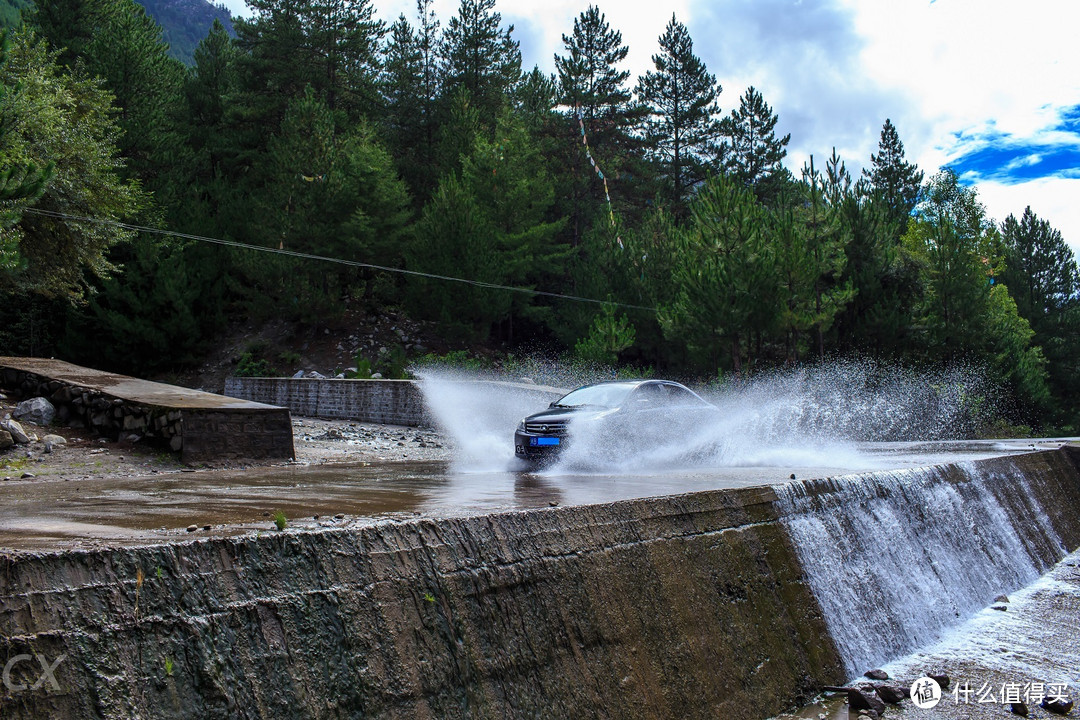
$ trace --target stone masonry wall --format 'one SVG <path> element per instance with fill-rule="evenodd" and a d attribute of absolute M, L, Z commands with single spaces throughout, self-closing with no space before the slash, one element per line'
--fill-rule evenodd
<path fill-rule="evenodd" d="M 307 417 L 352 419 L 364 422 L 411 426 L 432 425 L 425 410 L 421 389 L 416 382 L 409 380 L 357 380 L 290 378 L 243 378 L 231 377 L 226 380 L 224 394 L 232 397 L 286 407 L 294 414 Z M 534 393 L 544 403 L 556 398 L 561 394 L 545 388 L 521 384 L 514 387 L 520 392 Z"/>
<path fill-rule="evenodd" d="M 100 390 L 79 386 L 15 368 L 4 368 L 0 373 L 0 385 L 26 398 L 41 396 L 50 400 L 57 410 L 56 423 L 85 427 L 100 435 L 117 439 L 123 436 L 132 436 L 179 453 L 184 462 L 217 461 L 235 459 L 293 458 L 294 452 L 291 419 L 287 408 L 280 407 L 257 410 L 225 409 L 209 409 L 175 406 L 162 406 L 121 399 Z"/>

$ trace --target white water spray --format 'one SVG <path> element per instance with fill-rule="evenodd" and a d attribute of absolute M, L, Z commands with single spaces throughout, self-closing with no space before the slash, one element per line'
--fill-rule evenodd
<path fill-rule="evenodd" d="M 957 370 L 930 376 L 899 368 L 885 368 L 869 362 L 839 362 L 699 390 L 721 412 L 706 424 L 681 429 L 675 441 L 659 441 L 681 417 L 656 416 L 635 428 L 635 436 L 645 440 L 630 447 L 612 447 L 611 438 L 595 426 L 571 423 L 566 451 L 550 472 L 648 473 L 683 468 L 790 466 L 813 466 L 855 470 L 876 466 L 855 448 L 855 441 L 932 439 L 966 436 L 978 410 L 985 407 L 986 389 L 977 373 Z M 608 369 L 560 367 L 556 364 L 526 361 L 520 370 L 547 386 L 521 380 L 521 375 L 467 373 L 437 368 L 416 370 L 429 414 L 456 448 L 456 471 L 498 471 L 524 468 L 513 454 L 513 430 L 522 418 L 541 410 L 565 390 L 612 377 Z"/>

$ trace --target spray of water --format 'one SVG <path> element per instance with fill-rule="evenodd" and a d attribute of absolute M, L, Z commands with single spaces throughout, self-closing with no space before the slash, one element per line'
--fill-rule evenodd
<path fill-rule="evenodd" d="M 696 388 L 717 410 L 703 415 L 674 410 L 641 414 L 624 421 L 571 421 L 566 448 L 550 471 L 635 473 L 687 468 L 771 466 L 808 466 L 867 469 L 867 459 L 856 447 L 858 441 L 929 440 L 967 437 L 990 408 L 990 389 L 979 373 L 967 368 L 953 368 L 932 374 L 868 361 L 844 361 L 758 376 L 749 381 Z M 416 370 L 430 417 L 455 446 L 457 471 L 492 471 L 522 469 L 526 466 L 514 457 L 512 435 L 521 418 L 542 410 L 566 390 L 613 377 L 610 370 L 588 366 L 569 367 L 533 360 L 519 361 L 512 373 L 465 371 L 429 367 Z"/>

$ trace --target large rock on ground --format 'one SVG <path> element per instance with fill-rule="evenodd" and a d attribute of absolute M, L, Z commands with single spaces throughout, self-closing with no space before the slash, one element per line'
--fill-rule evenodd
<path fill-rule="evenodd" d="M 14 420 L 9 419 L 0 422 L 0 428 L 8 432 L 11 436 L 15 443 L 22 444 L 27 444 L 31 442 L 30 438 L 18 422 Z"/>
<path fill-rule="evenodd" d="M 859 687 L 848 689 L 848 698 L 849 708 L 856 711 L 861 710 L 871 710 L 879 715 L 885 712 L 886 707 L 884 703 L 872 688 L 866 689 Z"/>
<path fill-rule="evenodd" d="M 11 447 L 15 444 L 10 433 L 5 430 L 0 430 L 0 451 L 6 450 Z"/>
<path fill-rule="evenodd" d="M 37 397 L 20 402 L 12 414 L 15 418 L 31 422 L 40 426 L 46 426 L 51 423 L 55 415 L 55 408 L 48 400 L 43 397 Z"/>

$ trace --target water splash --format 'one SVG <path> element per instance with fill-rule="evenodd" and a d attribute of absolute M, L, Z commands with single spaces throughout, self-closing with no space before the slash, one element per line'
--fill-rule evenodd
<path fill-rule="evenodd" d="M 939 639 L 950 629 L 990 603 L 995 596 L 1028 585 L 1067 551 L 1027 482 L 1016 482 L 1021 472 L 1004 459 L 990 471 L 970 463 L 858 475 L 777 486 L 782 522 L 790 535 L 807 580 L 821 607 L 850 677 Z"/>
<path fill-rule="evenodd" d="M 637 421 L 636 436 L 652 440 L 629 447 L 611 446 L 610 434 L 598 426 L 572 422 L 567 450 L 550 471 L 641 473 L 675 468 L 813 466 L 854 470 L 877 466 L 854 446 L 856 441 L 925 440 L 970 436 L 972 425 L 988 407 L 988 389 L 979 374 L 962 367 L 932 375 L 871 362 L 846 361 L 759 376 L 749 381 L 698 389 L 720 412 L 705 424 L 681 429 L 674 441 L 662 441 L 679 417 L 656 416 L 652 421 Z M 521 418 L 541 410 L 562 391 L 612 377 L 612 370 L 588 365 L 562 365 L 528 357 L 515 361 L 513 373 L 458 371 L 438 367 L 416 370 L 428 412 L 457 449 L 456 470 L 513 470 L 523 467 L 513 454 L 512 433 Z"/>

